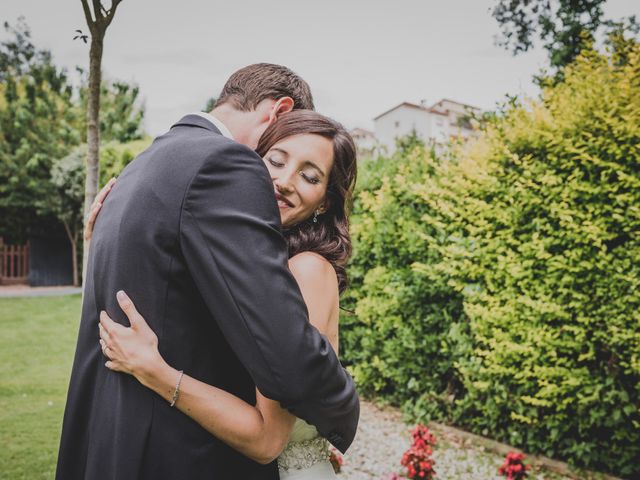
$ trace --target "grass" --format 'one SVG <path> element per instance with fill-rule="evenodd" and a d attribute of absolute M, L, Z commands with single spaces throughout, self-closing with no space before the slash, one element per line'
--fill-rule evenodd
<path fill-rule="evenodd" d="M 58 446 L 64 406 L 75 346 L 80 312 L 81 299 L 79 295 L 60 297 L 0 299 L 0 478 L 4 480 L 24 480 L 50 479 L 54 477 Z"/>
<path fill-rule="evenodd" d="M 81 299 L 79 295 L 60 297 L 0 299 L 0 480 L 29 480 L 50 479 L 54 477 L 58 446 L 65 400 L 76 341 L 80 310 Z M 457 444 L 450 446 L 444 441 L 438 451 L 438 466 L 444 475 L 439 478 L 481 478 L 459 470 L 465 468 L 489 472 L 482 478 L 494 478 L 502 457 L 484 451 L 483 447 L 477 446 L 472 455 Z M 559 479 L 567 477 L 541 472 L 532 478 Z"/>

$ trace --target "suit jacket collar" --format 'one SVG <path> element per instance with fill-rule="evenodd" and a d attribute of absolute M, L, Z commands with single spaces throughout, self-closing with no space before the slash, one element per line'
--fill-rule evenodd
<path fill-rule="evenodd" d="M 194 114 L 190 114 L 185 116 L 171 127 L 172 128 L 179 126 L 189 126 L 203 128 L 211 131 L 217 134 L 222 135 L 219 129 L 212 123 L 206 119 L 198 115 Z"/>

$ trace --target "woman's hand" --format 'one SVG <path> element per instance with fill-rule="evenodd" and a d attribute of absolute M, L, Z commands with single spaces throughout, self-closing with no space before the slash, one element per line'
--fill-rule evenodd
<path fill-rule="evenodd" d="M 120 306 L 129 319 L 131 327 L 126 327 L 113 321 L 106 312 L 101 311 L 99 324 L 100 336 L 100 344 L 104 355 L 110 359 L 104 364 L 108 369 L 133 375 L 142 383 L 146 385 L 149 378 L 165 363 L 158 350 L 158 339 L 144 319 L 136 309 L 134 304 L 123 291 L 119 291 L 116 296 Z"/>
<path fill-rule="evenodd" d="M 84 236 L 85 242 L 89 242 L 92 237 L 95 221 L 100 211 L 105 199 L 113 187 L 116 181 L 115 177 L 109 180 L 96 196 L 93 203 L 92 203 L 85 227 L 84 232 Z"/>

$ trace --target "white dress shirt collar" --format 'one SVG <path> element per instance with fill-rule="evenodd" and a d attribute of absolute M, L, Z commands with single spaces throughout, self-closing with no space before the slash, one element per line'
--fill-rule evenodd
<path fill-rule="evenodd" d="M 230 139 L 234 140 L 233 136 L 229 130 L 224 124 L 224 123 L 214 116 L 208 113 L 202 112 L 195 112 L 194 114 L 198 115 L 204 118 L 212 123 L 220 132 L 224 136 Z"/>

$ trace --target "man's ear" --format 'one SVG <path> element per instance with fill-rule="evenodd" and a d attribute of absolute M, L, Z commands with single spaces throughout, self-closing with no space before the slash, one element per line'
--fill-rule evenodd
<path fill-rule="evenodd" d="M 285 113 L 292 111 L 294 106 L 294 100 L 290 97 L 283 97 L 278 99 L 271 110 L 269 121 L 270 124 L 276 121 L 279 116 Z"/>

